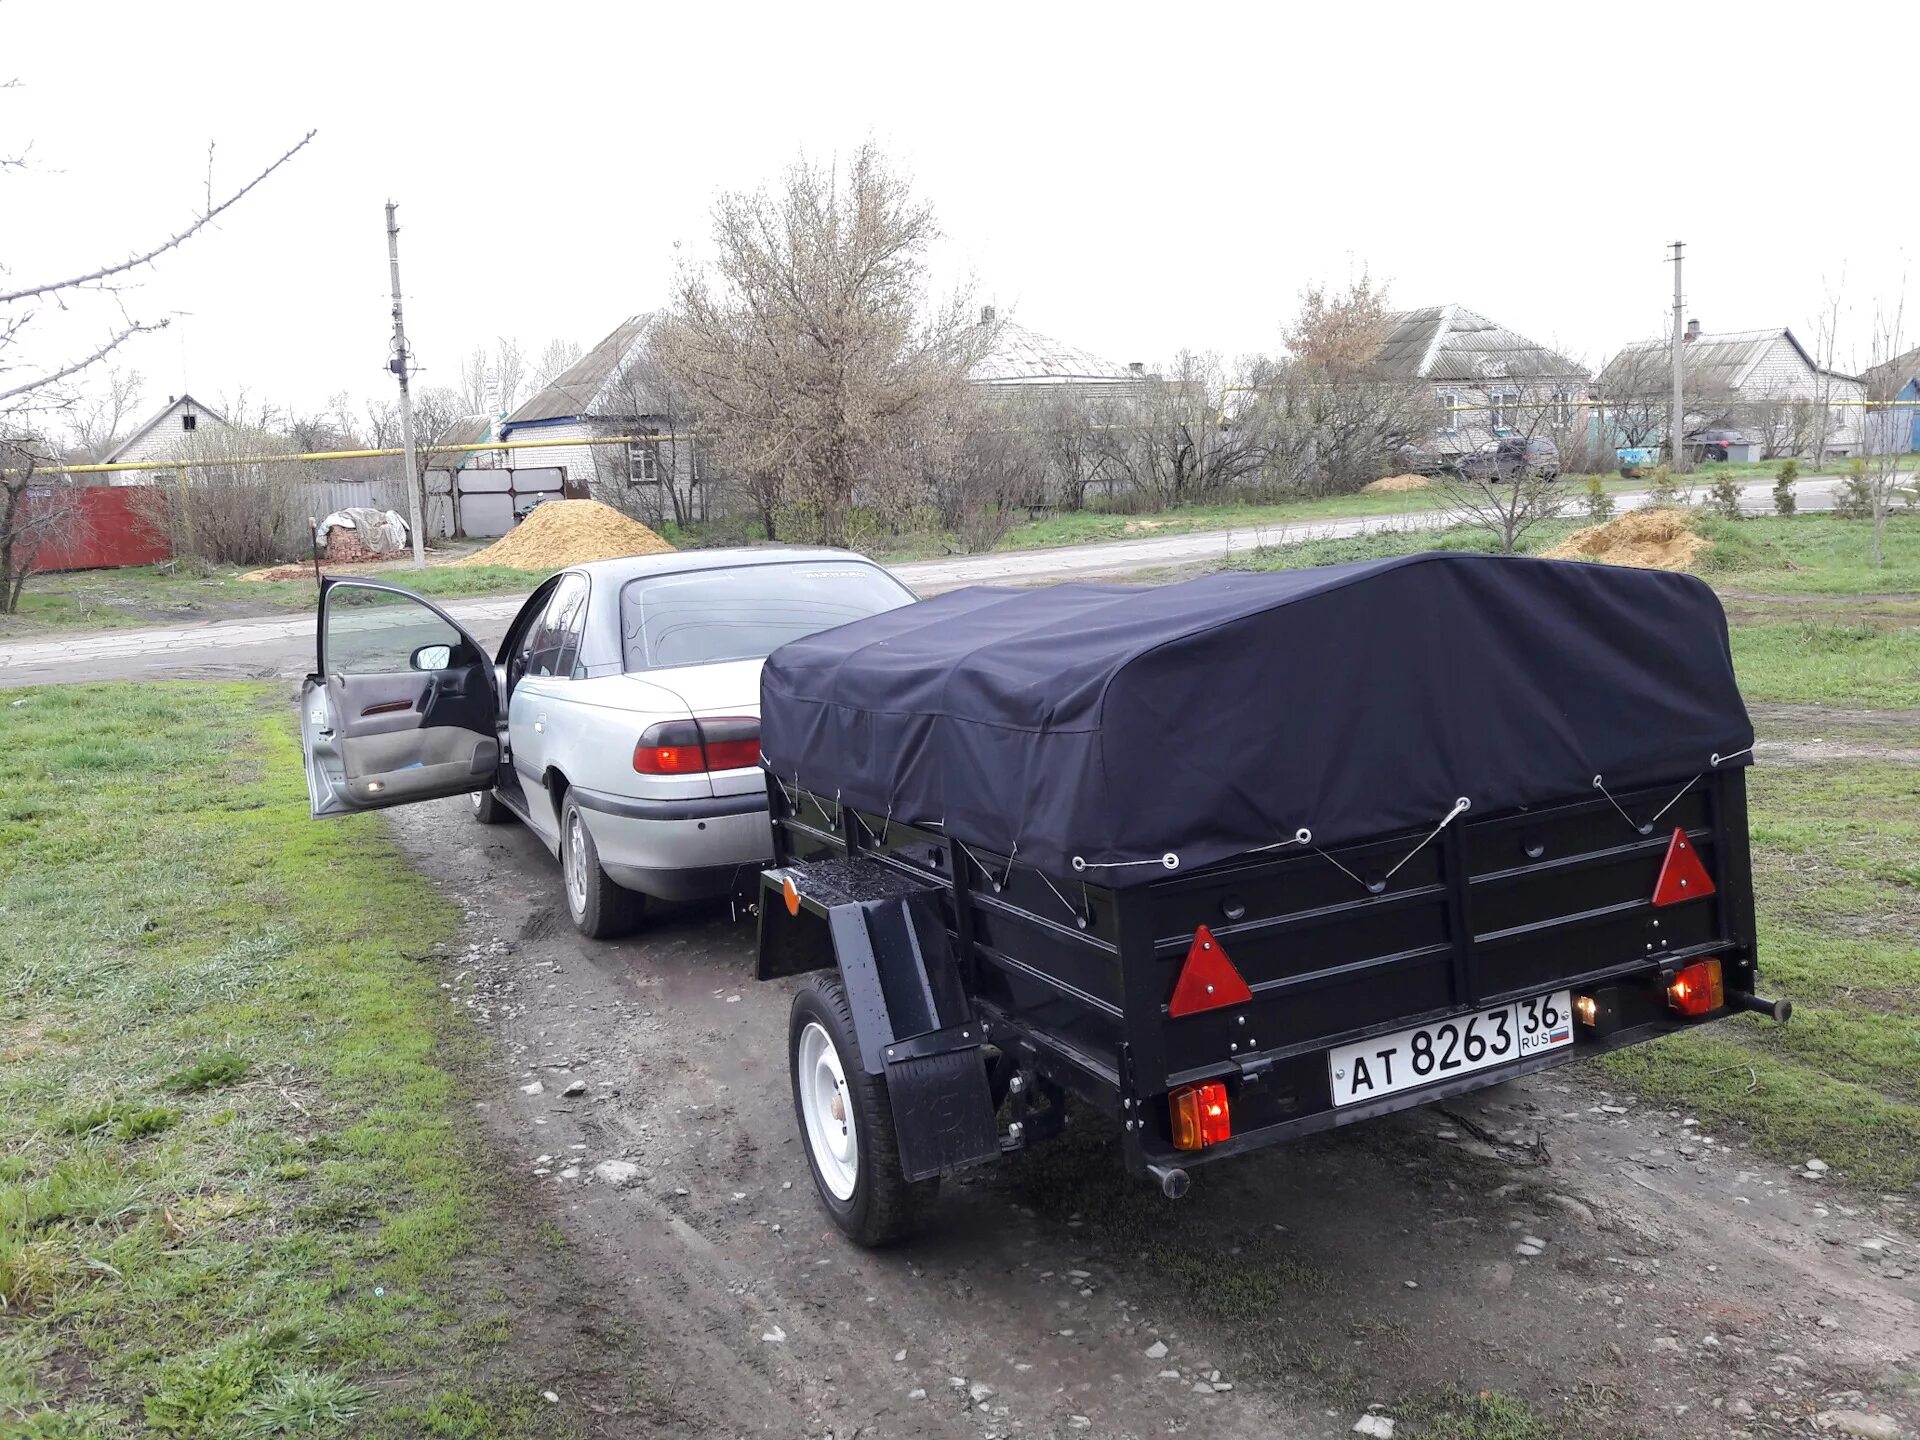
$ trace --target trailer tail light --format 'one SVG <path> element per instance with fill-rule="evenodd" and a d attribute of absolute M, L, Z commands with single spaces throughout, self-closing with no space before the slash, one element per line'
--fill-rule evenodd
<path fill-rule="evenodd" d="M 708 719 L 664 722 L 648 727 L 636 745 L 631 762 L 636 773 L 665 776 L 699 774 L 711 771 L 757 766 L 760 758 L 758 720 L 751 717 L 713 717 Z"/>
<path fill-rule="evenodd" d="M 1169 1094 L 1172 1142 L 1177 1150 L 1195 1150 L 1227 1140 L 1232 1135 L 1229 1102 L 1225 1084 L 1217 1081 L 1184 1086 Z"/>
<path fill-rule="evenodd" d="M 1685 1016 L 1698 1017 L 1723 1008 L 1725 1003 L 1722 967 L 1718 958 L 1690 964 L 1674 974 L 1667 986 L 1667 999 L 1672 1009 Z"/>
<path fill-rule="evenodd" d="M 1682 828 L 1676 828 L 1656 883 L 1651 902 L 1654 906 L 1665 906 L 1713 895 L 1717 889 L 1700 859 L 1694 846 Z"/>
<path fill-rule="evenodd" d="M 1252 992 L 1220 944 L 1205 925 L 1196 930 L 1167 1008 L 1170 1019 L 1245 1002 L 1252 1000 Z"/>

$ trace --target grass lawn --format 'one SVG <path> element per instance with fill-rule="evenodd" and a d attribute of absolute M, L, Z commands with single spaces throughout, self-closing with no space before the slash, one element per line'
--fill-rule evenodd
<path fill-rule="evenodd" d="M 0 616 L 0 639 L 28 637 L 65 630 L 93 630 L 157 624 L 187 624 L 289 610 L 309 610 L 314 604 L 314 586 L 308 581 L 247 581 L 240 567 L 216 567 L 205 573 L 190 573 L 163 565 L 51 575 L 30 580 L 17 615 Z M 378 576 L 431 596 L 444 598 L 528 592 L 551 572 L 498 567 L 430 566 L 425 572 L 403 568 L 384 571 Z"/>
<path fill-rule="evenodd" d="M 1685 1109 L 1722 1135 L 1745 1135 L 1763 1152 L 1791 1162 L 1819 1156 L 1848 1181 L 1871 1191 L 1896 1191 L 1920 1184 L 1920 889 L 1920 767 L 1836 760 L 1807 766 L 1757 766 L 1748 777 L 1764 993 L 1792 997 L 1798 1009 L 1789 1027 L 1747 1016 L 1607 1057 L 1601 1064 L 1655 1099 Z"/>
<path fill-rule="evenodd" d="M 288 705 L 274 686 L 150 684 L 26 690 L 0 704 L 0 1212 L 0 1433 L 41 1437 L 510 1436 L 571 1433 L 537 1380 L 516 1363 L 520 1308 L 495 1283 L 502 1255 L 541 1246 L 481 1150 L 461 1080 L 485 1043 L 451 1009 L 427 955 L 456 934 L 457 912 L 393 850 L 376 818 L 310 823 Z"/>

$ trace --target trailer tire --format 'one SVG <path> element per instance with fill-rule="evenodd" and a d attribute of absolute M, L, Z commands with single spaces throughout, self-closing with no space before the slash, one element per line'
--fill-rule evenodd
<path fill-rule="evenodd" d="M 909 1182 L 903 1174 L 885 1076 L 868 1075 L 860 1064 L 860 1051 L 844 986 L 835 972 L 817 972 L 809 976 L 796 993 L 790 1015 L 789 1040 L 790 1075 L 797 1123 L 820 1199 L 837 1227 L 858 1244 L 871 1248 L 894 1243 L 912 1233 L 922 1209 L 938 1192 L 938 1177 Z M 829 1107 L 837 1100 L 841 1110 L 836 1116 Z"/>

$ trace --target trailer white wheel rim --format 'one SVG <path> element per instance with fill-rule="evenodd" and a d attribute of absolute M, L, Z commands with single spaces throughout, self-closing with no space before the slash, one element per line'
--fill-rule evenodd
<path fill-rule="evenodd" d="M 796 1079 L 808 1145 L 822 1183 L 837 1200 L 851 1200 L 858 1180 L 858 1141 L 854 1107 L 841 1060 L 829 1034 L 819 1022 L 812 1021 L 802 1030 L 796 1061 Z"/>
<path fill-rule="evenodd" d="M 570 812 L 564 846 L 564 859 L 563 868 L 569 900 L 574 914 L 583 915 L 586 907 L 587 883 L 583 825 L 577 810 Z"/>

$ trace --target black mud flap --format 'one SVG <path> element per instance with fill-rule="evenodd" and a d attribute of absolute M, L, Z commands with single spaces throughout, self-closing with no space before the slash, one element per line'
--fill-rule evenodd
<path fill-rule="evenodd" d="M 958 964 L 934 894 L 921 892 L 833 905 L 827 912 L 835 955 L 848 997 L 865 1071 L 886 1076 L 903 1171 L 913 1181 L 1000 1157 L 998 1134 L 982 1045 L 985 1036 L 964 995 Z"/>
<path fill-rule="evenodd" d="M 908 1180 L 924 1179 L 943 1172 L 998 1158 L 1001 1150 L 984 1059 L 977 1045 L 966 1048 L 904 1059 L 887 1066 L 887 1082 L 903 1173 Z"/>

